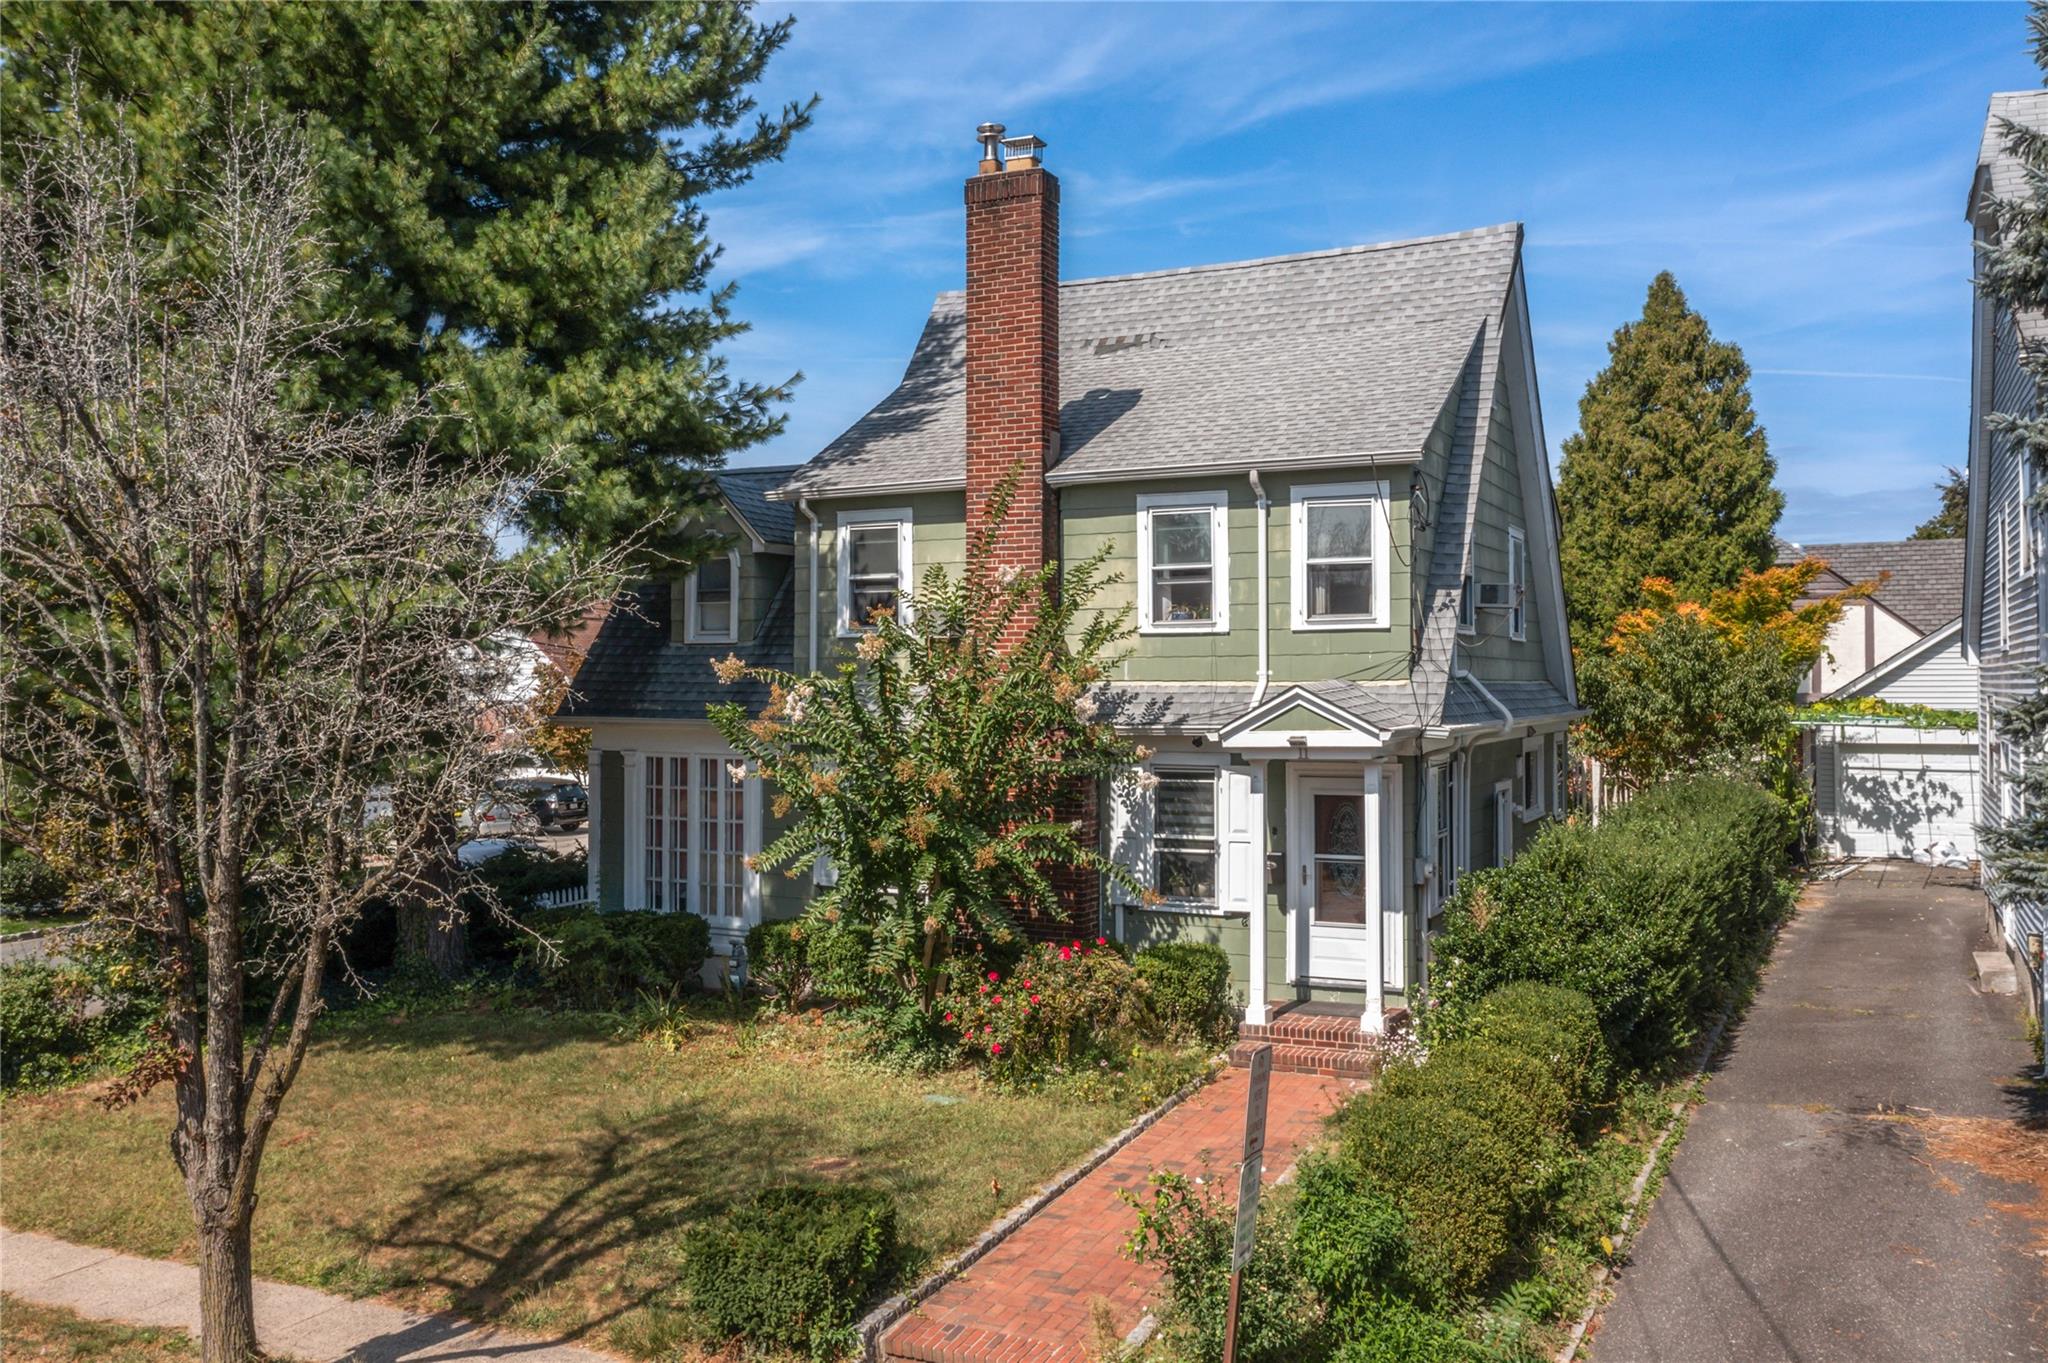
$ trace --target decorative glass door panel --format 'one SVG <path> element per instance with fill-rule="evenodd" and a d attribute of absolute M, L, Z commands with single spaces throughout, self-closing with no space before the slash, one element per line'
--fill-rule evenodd
<path fill-rule="evenodd" d="M 1368 922 L 1363 795 L 1318 793 L 1313 796 L 1314 919 L 1317 923 L 1362 926 Z"/>

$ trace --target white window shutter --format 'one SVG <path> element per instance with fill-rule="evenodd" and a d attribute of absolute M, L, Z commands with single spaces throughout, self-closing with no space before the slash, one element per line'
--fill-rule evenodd
<path fill-rule="evenodd" d="M 1226 767 L 1220 773 L 1218 822 L 1222 863 L 1222 909 L 1233 912 L 1251 912 L 1259 903 L 1262 896 L 1261 858 L 1258 851 L 1262 801 L 1256 797 L 1251 770 Z"/>
<path fill-rule="evenodd" d="M 1129 870 L 1141 885 L 1150 886 L 1152 875 L 1152 795 L 1127 778 L 1113 781 L 1110 788 L 1110 857 Z M 1136 897 L 1119 885 L 1114 891 L 1118 902 L 1133 903 Z"/>

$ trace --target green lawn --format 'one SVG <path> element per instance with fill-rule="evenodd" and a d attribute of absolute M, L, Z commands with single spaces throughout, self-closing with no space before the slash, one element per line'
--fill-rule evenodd
<path fill-rule="evenodd" d="M 0 1356 L 12 1363 L 178 1363 L 201 1358 L 197 1343 L 183 1331 L 130 1326 L 86 1319 L 66 1309 L 35 1304 L 12 1296 L 0 1295 Z"/>
<path fill-rule="evenodd" d="M 309 1058 L 269 1145 L 254 1249 L 257 1274 L 352 1294 L 384 1293 L 405 1306 L 444 1309 L 537 1331 L 586 1328 L 592 1341 L 647 1358 L 685 1346 L 690 1330 L 678 1283 L 678 1230 L 771 1183 L 831 1179 L 871 1181 L 899 1195 L 905 1240 L 926 1262 L 966 1243 L 994 1217 L 1118 1129 L 1187 1070 L 1118 1093 L 1009 1095 L 990 1090 L 968 1073 L 923 1078 L 879 1069 L 854 1057 L 832 1027 L 813 1018 L 740 1024 L 698 1019 L 675 1054 L 616 1038 L 602 1019 L 481 1011 L 413 1017 L 362 1016 L 332 1024 Z M 12 1099 L 0 1107 L 0 1200 L 10 1226 L 142 1254 L 190 1260 L 195 1247 L 176 1172 L 166 1153 L 170 1098 L 161 1090 L 132 1109 L 105 1111 L 91 1087 Z"/>
<path fill-rule="evenodd" d="M 30 931 L 39 931 L 78 924 L 87 921 L 87 914 L 64 914 L 25 916 L 0 913 L 0 936 Z"/>

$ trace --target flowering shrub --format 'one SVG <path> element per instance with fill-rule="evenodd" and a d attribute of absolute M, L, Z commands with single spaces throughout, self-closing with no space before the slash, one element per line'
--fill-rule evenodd
<path fill-rule="evenodd" d="M 1054 947 L 1040 943 L 1030 947 L 1009 973 L 978 962 L 960 971 L 942 1000 L 944 1023 L 958 1030 L 969 1053 L 981 1057 L 997 1077 L 1018 1080 L 1073 1065 L 1094 1055 L 1158 1033 L 1148 986 L 1113 944 L 1101 937 Z"/>

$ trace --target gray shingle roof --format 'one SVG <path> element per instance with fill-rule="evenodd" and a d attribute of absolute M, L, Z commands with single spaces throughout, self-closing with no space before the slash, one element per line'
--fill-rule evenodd
<path fill-rule="evenodd" d="M 1268 259 L 1061 284 L 1062 457 L 1048 477 L 1055 484 L 1092 478 L 1416 454 L 1455 389 L 1483 327 L 1501 314 L 1522 234 L 1518 223 L 1443 236 Z M 964 296 L 940 294 L 899 387 L 795 474 L 786 489 L 811 495 L 961 485 L 964 480 Z"/>
<path fill-rule="evenodd" d="M 730 468 L 717 471 L 715 477 L 720 491 L 737 515 L 765 542 L 786 547 L 794 542 L 794 510 L 788 502 L 770 501 L 767 494 L 782 485 L 800 465 Z"/>
<path fill-rule="evenodd" d="M 754 638 L 735 644 L 684 644 L 671 639 L 670 583 L 638 583 L 620 593 L 576 675 L 557 717 L 574 723 L 602 719 L 705 719 L 707 705 L 732 699 L 756 711 L 767 701 L 766 687 L 750 681 L 725 685 L 713 674 L 712 663 L 733 653 L 753 664 L 788 670 L 792 666 L 794 639 L 791 577 L 788 567 L 765 612 Z"/>
<path fill-rule="evenodd" d="M 1786 564 L 1808 556 L 1824 559 L 1840 585 L 1821 583 L 1832 590 L 1892 574 L 1876 592 L 1874 600 L 1924 635 L 1956 619 L 1963 610 L 1966 541 L 1959 539 L 1796 545 L 1779 542 L 1778 561 Z"/>
<path fill-rule="evenodd" d="M 1289 691 L 1303 691 L 1344 710 L 1376 729 L 1391 730 L 1498 722 L 1500 714 L 1468 680 L 1455 680 L 1438 693 L 1418 684 L 1372 685 L 1333 680 L 1271 686 L 1261 704 L 1268 704 Z M 1215 732 L 1249 712 L 1255 687 L 1248 683 L 1114 683 L 1102 688 L 1103 713 L 1121 728 L 1173 732 Z M 1551 682 L 1489 682 L 1486 687 L 1512 711 L 1516 722 L 1529 722 L 1579 713 Z M 1441 714 L 1434 709 L 1435 699 L 1441 699 Z"/>

